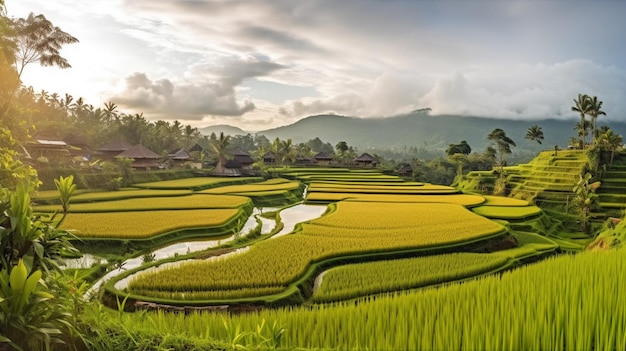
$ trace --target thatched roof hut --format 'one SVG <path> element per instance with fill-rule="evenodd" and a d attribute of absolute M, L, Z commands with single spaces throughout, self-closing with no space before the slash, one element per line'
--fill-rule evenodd
<path fill-rule="evenodd" d="M 115 139 L 97 149 L 97 152 L 100 158 L 105 159 L 112 159 L 121 153 L 125 151 L 131 149 L 132 145 L 122 139 Z"/>
<path fill-rule="evenodd" d="M 378 164 L 378 160 L 369 154 L 367 153 L 363 153 L 362 155 L 355 159 L 355 163 L 359 166 L 363 166 L 365 167 L 370 166 L 374 166 Z"/>
<path fill-rule="evenodd" d="M 132 167 L 138 169 L 150 169 L 159 167 L 159 161 L 162 157 L 141 144 L 138 144 L 115 156 L 117 158 L 129 158 L 133 159 Z"/>

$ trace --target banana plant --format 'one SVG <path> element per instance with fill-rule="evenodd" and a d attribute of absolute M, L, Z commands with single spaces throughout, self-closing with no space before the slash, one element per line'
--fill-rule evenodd
<path fill-rule="evenodd" d="M 49 293 L 47 288 L 43 282 L 41 270 L 30 271 L 23 260 L 19 260 L 17 265 L 9 273 L 7 269 L 0 272 L 0 328 L 3 332 L 0 338 L 0 343 L 5 343 L 17 350 L 27 350 L 44 348 L 50 351 L 52 343 L 63 343 L 60 338 L 62 331 L 57 327 L 61 321 L 69 317 L 67 313 L 61 312 L 56 308 L 53 295 Z"/>

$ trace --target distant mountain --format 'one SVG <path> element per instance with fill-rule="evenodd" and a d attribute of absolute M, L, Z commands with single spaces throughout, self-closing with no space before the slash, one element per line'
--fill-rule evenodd
<path fill-rule="evenodd" d="M 214 132 L 217 136 L 222 132 L 226 135 L 245 135 L 249 133 L 237 127 L 228 125 L 214 125 L 212 126 L 208 126 L 203 128 L 199 128 L 198 131 L 204 135 L 209 135 Z"/>
<path fill-rule="evenodd" d="M 413 146 L 444 150 L 451 144 L 466 140 L 475 151 L 482 151 L 490 144 L 486 137 L 494 128 L 502 128 L 518 145 L 513 151 L 551 149 L 556 145 L 562 149 L 567 147 L 569 139 L 576 134 L 573 128 L 578 120 L 557 120 L 553 119 L 533 120 L 512 120 L 448 115 L 432 116 L 423 111 L 417 111 L 411 114 L 385 118 L 361 118 L 332 115 L 320 115 L 307 117 L 291 125 L 257 132 L 256 134 L 263 135 L 272 140 L 277 137 L 281 139 L 291 138 L 294 143 L 305 142 L 316 137 L 333 145 L 340 141 L 345 141 L 350 145 L 362 150 L 369 148 L 401 148 Z M 523 137 L 531 125 L 538 125 L 542 128 L 545 138 L 542 145 L 531 143 Z M 626 123 L 620 122 L 606 123 L 617 133 L 626 136 Z M 604 124 L 600 117 L 598 127 Z"/>

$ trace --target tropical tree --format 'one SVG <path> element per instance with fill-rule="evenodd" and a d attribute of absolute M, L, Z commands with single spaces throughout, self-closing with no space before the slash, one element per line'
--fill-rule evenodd
<path fill-rule="evenodd" d="M 579 180 L 572 190 L 575 194 L 573 199 L 569 204 L 570 208 L 573 208 L 578 216 L 579 227 L 582 232 L 588 233 L 591 215 L 591 212 L 597 204 L 598 195 L 594 192 L 600 187 L 600 182 L 591 182 L 593 176 L 589 173 L 587 173 L 583 176 L 579 176 Z"/>
<path fill-rule="evenodd" d="M 491 141 L 496 147 L 498 151 L 500 172 L 500 177 L 503 178 L 504 176 L 504 161 L 505 163 L 504 154 L 511 154 L 511 146 L 516 146 L 516 143 L 512 139 L 507 136 L 505 131 L 499 128 L 495 128 L 492 132 L 488 134 L 487 139 Z"/>
<path fill-rule="evenodd" d="M 21 78 L 24 68 L 29 64 L 38 62 L 43 66 L 56 66 L 63 69 L 72 67 L 68 61 L 60 55 L 60 50 L 64 44 L 78 43 L 78 39 L 56 27 L 42 14 L 36 16 L 31 12 L 26 19 L 21 18 L 14 21 L 14 28 L 16 36 L 16 51 L 15 56 L 18 74 Z"/>
<path fill-rule="evenodd" d="M 341 156 L 342 155 L 349 149 L 349 148 L 348 144 L 344 141 L 341 141 L 336 144 L 335 148 Z"/>
<path fill-rule="evenodd" d="M 604 150 L 610 151 L 610 157 L 609 166 L 612 166 L 613 161 L 615 153 L 619 147 L 623 144 L 623 140 L 622 136 L 615 133 L 610 129 L 599 135 L 598 142 Z"/>
<path fill-rule="evenodd" d="M 446 154 L 449 156 L 459 153 L 458 154 L 468 155 L 470 154 L 472 150 L 470 146 L 465 139 L 458 144 L 449 144 L 448 148 L 446 150 Z"/>
<path fill-rule="evenodd" d="M 597 96 L 592 96 L 589 101 L 589 108 L 588 113 L 591 118 L 591 126 L 592 136 L 594 143 L 597 141 L 598 135 L 596 128 L 596 121 L 598 117 L 602 115 L 606 115 L 606 113 L 601 110 L 603 102 L 598 100 Z"/>
<path fill-rule="evenodd" d="M 469 157 L 465 154 L 461 153 L 454 153 L 456 154 L 449 155 L 448 157 L 449 161 L 454 164 L 458 167 L 457 168 L 456 176 L 458 180 L 463 174 L 463 168 L 467 162 Z"/>
<path fill-rule="evenodd" d="M 580 114 L 580 123 L 577 125 L 582 128 L 586 125 L 585 120 L 585 115 L 587 115 L 591 109 L 591 101 L 589 95 L 579 93 L 577 99 L 574 99 L 574 106 L 571 107 L 571 110 Z M 581 133 L 579 128 L 579 133 L 578 135 L 580 139 L 579 143 L 581 149 L 585 149 L 585 139 L 586 133 Z"/>
<path fill-rule="evenodd" d="M 219 174 L 223 173 L 224 169 L 223 167 L 225 162 L 227 161 L 227 149 L 230 144 L 230 140 L 231 136 L 230 135 L 226 135 L 222 132 L 220 132 L 220 136 L 215 141 L 211 143 L 212 150 L 216 153 L 217 157 L 217 164 L 215 170 L 215 172 Z"/>
<path fill-rule="evenodd" d="M 581 145 L 581 142 L 584 143 L 587 135 L 589 134 L 588 132 L 591 126 L 591 122 L 587 120 L 583 120 L 581 121 L 576 123 L 574 128 L 572 129 L 577 132 L 578 140 L 578 144 Z"/>
<path fill-rule="evenodd" d="M 543 140 L 544 140 L 544 134 L 541 127 L 537 125 L 532 125 L 534 126 L 529 127 L 525 136 L 525 139 L 529 140 L 529 142 L 536 142 L 541 145 Z"/>
<path fill-rule="evenodd" d="M 292 139 L 288 139 L 279 142 L 278 147 L 278 153 L 280 156 L 281 164 L 285 164 L 285 162 L 292 163 L 297 159 L 297 150 L 293 144 Z"/>
<path fill-rule="evenodd" d="M 2 111 L 0 113 L 5 114 L 8 109 L 8 104 L 12 99 L 19 86 L 20 79 L 26 66 L 32 63 L 38 62 L 42 66 L 55 66 L 63 69 L 72 67 L 68 61 L 60 55 L 60 51 L 63 45 L 77 43 L 78 39 L 56 27 L 42 14 L 36 16 L 31 12 L 26 19 L 20 18 L 14 21 L 11 26 L 15 46 L 11 54 L 10 62 L 14 63 L 17 74 L 17 80 Z"/>

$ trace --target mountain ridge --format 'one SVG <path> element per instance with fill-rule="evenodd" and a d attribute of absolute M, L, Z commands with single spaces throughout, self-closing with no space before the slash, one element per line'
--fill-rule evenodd
<path fill-rule="evenodd" d="M 364 118 L 335 115 L 315 115 L 306 117 L 292 124 L 256 132 L 251 134 L 263 135 L 272 140 L 276 138 L 285 139 L 291 138 L 294 143 L 306 142 L 317 137 L 334 145 L 340 141 L 345 141 L 350 145 L 360 149 L 375 148 L 399 148 L 415 146 L 436 149 L 446 149 L 448 145 L 466 140 L 475 151 L 481 151 L 490 144 L 486 137 L 495 128 L 502 128 L 517 145 L 516 151 L 552 148 L 556 145 L 562 149 L 567 147 L 570 138 L 576 135 L 574 128 L 576 119 L 566 120 L 548 118 L 533 120 L 517 120 L 455 115 L 433 115 L 420 111 L 404 115 L 382 118 Z M 545 138 L 542 144 L 531 143 L 524 138 L 529 127 L 537 124 L 542 128 Z M 604 122 L 598 118 L 598 127 L 608 124 L 617 134 L 626 135 L 626 122 Z"/>

